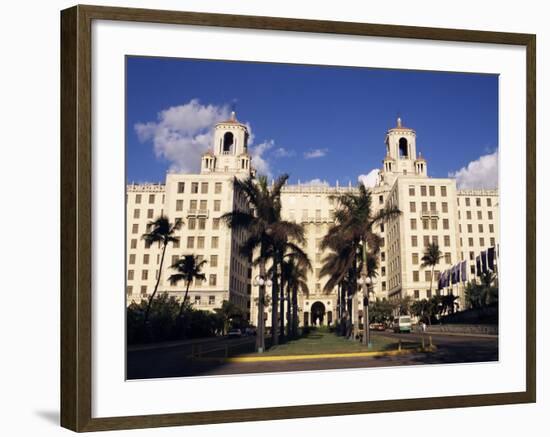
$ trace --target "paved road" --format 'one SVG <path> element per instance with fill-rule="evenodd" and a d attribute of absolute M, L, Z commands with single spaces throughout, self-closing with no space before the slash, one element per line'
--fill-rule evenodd
<path fill-rule="evenodd" d="M 430 334 L 437 349 L 434 353 L 421 353 L 415 352 L 407 355 L 389 356 L 291 361 L 258 362 L 254 363 L 222 363 L 214 361 L 198 361 L 189 359 L 190 346 L 173 347 L 143 351 L 136 351 L 128 353 L 128 379 L 135 379 L 186 376 L 214 375 L 314 370 L 414 365 L 498 361 L 498 338 L 489 338 L 440 334 Z M 372 335 L 382 335 L 404 341 L 421 342 L 421 334 L 395 334 L 390 332 L 380 333 L 376 332 Z M 239 341 L 222 339 L 219 343 Z M 426 345 L 428 342 L 426 333 Z"/>

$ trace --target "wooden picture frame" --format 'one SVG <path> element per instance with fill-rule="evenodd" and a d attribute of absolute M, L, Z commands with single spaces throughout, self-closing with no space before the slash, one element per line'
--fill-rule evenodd
<path fill-rule="evenodd" d="M 536 402 L 536 397 L 536 128 L 535 71 L 536 35 L 524 34 L 341 22 L 281 18 L 87 6 L 76 6 L 61 12 L 61 297 L 61 425 L 77 432 L 168 426 L 358 414 Z M 526 278 L 526 390 L 522 392 L 360 402 L 218 411 L 214 414 L 207 412 L 93 418 L 92 413 L 92 276 L 91 272 L 92 252 L 91 176 L 92 172 L 91 140 L 92 132 L 91 116 L 92 98 L 91 90 L 92 46 L 91 27 L 94 20 L 106 20 L 287 31 L 419 39 L 442 41 L 486 43 L 522 46 L 526 48 L 526 127 L 527 137 L 526 224 Z"/>

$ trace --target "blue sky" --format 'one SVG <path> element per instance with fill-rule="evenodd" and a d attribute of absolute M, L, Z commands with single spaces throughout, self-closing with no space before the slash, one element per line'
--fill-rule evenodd
<path fill-rule="evenodd" d="M 496 170 L 498 139 L 498 76 L 490 75 L 337 67 L 134 57 L 127 57 L 127 176 L 128 182 L 163 181 L 167 170 L 193 172 L 198 168 L 200 153 L 209 146 L 212 123 L 226 116 L 235 105 L 239 121 L 249 124 L 253 136 L 251 150 L 260 170 L 275 176 L 283 172 L 291 174 L 291 182 L 319 179 L 334 183 L 356 183 L 358 177 L 380 167 L 385 153 L 384 136 L 387 129 L 394 126 L 399 114 L 405 125 L 417 131 L 417 148 L 428 161 L 429 176 L 444 177 L 455 172 L 465 187 L 496 184 Z"/>

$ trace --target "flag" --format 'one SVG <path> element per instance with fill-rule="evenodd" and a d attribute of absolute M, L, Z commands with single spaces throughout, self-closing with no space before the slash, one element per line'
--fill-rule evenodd
<path fill-rule="evenodd" d="M 457 265 L 454 265 L 451 269 L 451 282 L 453 285 L 457 283 L 458 281 L 458 272 Z"/>
<path fill-rule="evenodd" d="M 450 274 L 449 270 L 446 270 L 444 273 L 444 278 L 443 287 L 445 288 L 449 286 L 449 278 Z"/>
<path fill-rule="evenodd" d="M 437 289 L 440 290 L 443 288 L 443 281 L 444 279 L 443 274 L 440 274 L 438 280 L 438 285 Z"/>
<path fill-rule="evenodd" d="M 488 272 L 487 265 L 487 260 L 486 251 L 482 251 L 480 255 L 481 257 L 481 261 L 483 274 Z"/>
<path fill-rule="evenodd" d="M 493 273 L 495 270 L 495 247 L 492 247 L 487 250 L 487 260 L 489 271 L 490 269 Z"/>
<path fill-rule="evenodd" d="M 461 264 L 461 280 L 462 282 L 466 282 L 467 280 L 467 262 L 465 259 Z"/>
<path fill-rule="evenodd" d="M 481 276 L 481 260 L 479 254 L 476 258 L 476 276 Z"/>

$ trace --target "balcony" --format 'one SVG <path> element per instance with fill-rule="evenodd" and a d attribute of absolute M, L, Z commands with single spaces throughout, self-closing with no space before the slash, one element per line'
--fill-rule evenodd
<path fill-rule="evenodd" d="M 209 210 L 207 209 L 191 209 L 187 210 L 187 217 L 201 217 L 208 218 L 209 216 Z"/>
<path fill-rule="evenodd" d="M 424 218 L 438 218 L 439 216 L 439 211 L 437 210 L 422 210 L 421 215 Z"/>

